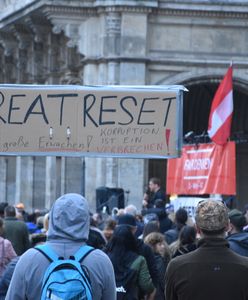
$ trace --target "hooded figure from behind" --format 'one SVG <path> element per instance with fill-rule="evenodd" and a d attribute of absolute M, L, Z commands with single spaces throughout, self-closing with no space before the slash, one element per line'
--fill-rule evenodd
<path fill-rule="evenodd" d="M 123 293 L 125 294 L 125 299 L 130 299 L 134 300 L 139 299 L 139 293 L 148 294 L 152 292 L 154 288 L 151 277 L 150 276 L 145 258 L 142 256 L 137 254 L 138 249 L 137 248 L 136 238 L 134 236 L 131 230 L 130 226 L 120 225 L 115 228 L 114 233 L 109 243 L 108 243 L 106 252 L 112 261 L 115 273 L 117 292 L 117 299 L 122 299 Z"/>
<path fill-rule="evenodd" d="M 229 230 L 227 239 L 229 243 L 230 248 L 235 252 L 243 256 L 247 256 L 248 258 L 248 232 L 243 232 L 243 228 L 247 223 L 245 216 L 242 212 L 236 209 L 232 209 L 228 214 L 230 222 Z"/>
<path fill-rule="evenodd" d="M 56 200 L 51 210 L 49 218 L 49 227 L 47 235 L 47 243 L 54 251 L 57 255 L 66 259 L 74 255 L 81 246 L 85 245 L 88 238 L 90 222 L 89 207 L 86 199 L 78 194 L 71 193 L 62 196 Z M 17 264 L 14 272 L 6 298 L 7 300 L 40 299 L 41 294 L 42 280 L 45 272 L 50 263 L 44 255 L 35 249 L 29 249 L 20 259 Z M 88 270 L 92 288 L 94 300 L 115 300 L 115 282 L 113 268 L 109 258 L 100 250 L 95 249 L 85 258 L 82 263 Z"/>
<path fill-rule="evenodd" d="M 169 245 L 176 241 L 178 239 L 180 231 L 183 227 L 184 226 L 185 226 L 188 219 L 188 215 L 187 212 L 184 208 L 180 208 L 176 211 L 175 218 L 175 227 L 165 232 L 165 237 L 166 241 Z"/>

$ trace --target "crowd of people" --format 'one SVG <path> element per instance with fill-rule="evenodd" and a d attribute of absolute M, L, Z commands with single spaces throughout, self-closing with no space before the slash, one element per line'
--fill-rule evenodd
<path fill-rule="evenodd" d="M 164 193 L 157 178 L 152 178 L 149 183 L 149 187 L 144 196 L 142 209 L 139 213 L 135 205 L 129 205 L 124 208 L 113 210 L 112 214 L 91 213 L 86 199 L 78 194 L 65 194 L 56 200 L 50 212 L 38 210 L 31 214 L 26 213 L 24 204 L 20 203 L 15 206 L 11 206 L 6 203 L 0 203 L 0 299 L 14 300 L 29 299 L 41 299 L 43 288 L 43 277 L 51 262 L 36 246 L 45 245 L 57 254 L 60 259 L 69 259 L 85 245 L 91 246 L 89 253 L 79 262 L 87 270 L 93 300 L 111 300 L 119 299 L 136 300 L 140 299 L 153 300 L 177 300 L 234 299 L 243 300 L 248 299 L 248 287 L 247 283 L 248 273 L 248 246 L 247 217 L 246 212 L 242 212 L 236 209 L 229 210 L 224 202 L 209 199 L 199 202 L 195 214 L 195 219 L 190 218 L 185 208 L 180 208 L 175 212 L 166 210 Z M 43 299 L 70 299 L 56 296 L 47 297 Z M 81 294 L 76 299 L 86 299 Z"/>

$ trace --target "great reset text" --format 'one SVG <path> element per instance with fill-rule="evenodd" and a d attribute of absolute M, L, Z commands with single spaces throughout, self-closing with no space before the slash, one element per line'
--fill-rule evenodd
<path fill-rule="evenodd" d="M 35 116 L 41 118 L 47 126 L 51 124 L 56 120 L 62 126 L 66 110 L 64 109 L 66 101 L 74 101 L 72 100 L 82 101 L 82 126 L 85 127 L 92 125 L 96 127 L 107 125 L 117 125 L 126 126 L 135 125 L 154 126 L 156 123 L 158 114 L 163 115 L 163 122 L 160 126 L 166 127 L 171 105 L 171 101 L 176 99 L 176 97 L 143 97 L 140 99 L 130 95 L 121 97 L 122 96 L 112 95 L 97 96 L 93 93 L 89 93 L 83 96 L 76 93 L 68 93 L 46 94 L 46 96 L 40 94 L 36 95 L 30 100 L 30 95 L 23 93 L 12 94 L 7 97 L 0 91 L 0 122 L 6 124 L 11 124 L 15 125 L 28 124 L 29 120 Z M 49 119 L 46 104 L 48 100 L 54 101 L 58 101 L 58 112 L 54 111 L 52 115 L 52 119 Z M 163 111 L 159 111 L 157 107 L 161 110 L 161 105 L 157 106 L 158 102 L 164 103 L 163 107 Z M 27 99 L 29 102 L 28 106 L 24 108 L 21 102 L 27 102 Z M 117 114 L 119 118 L 115 118 Z"/>

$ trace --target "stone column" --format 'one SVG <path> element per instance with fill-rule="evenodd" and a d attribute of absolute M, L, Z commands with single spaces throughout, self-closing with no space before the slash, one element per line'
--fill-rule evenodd
<path fill-rule="evenodd" d="M 118 187 L 118 160 L 119 159 L 110 157 L 106 159 L 106 186 L 111 187 Z"/>
<path fill-rule="evenodd" d="M 50 209 L 52 205 L 56 199 L 56 157 L 46 157 L 46 183 L 45 202 L 45 208 Z"/>
<path fill-rule="evenodd" d="M 119 74 L 120 70 L 120 64 L 116 62 L 113 61 L 111 62 L 112 61 L 108 62 L 108 82 L 107 80 L 108 85 L 117 85 L 119 84 L 120 76 Z"/>
<path fill-rule="evenodd" d="M 2 69 L 1 72 L 4 73 L 4 82 L 7 83 L 15 83 L 16 81 L 17 70 L 16 65 L 18 48 L 18 44 L 16 39 L 14 35 L 10 32 L 2 32 L 1 30 L 0 35 L 0 42 L 4 49 L 3 71 Z"/>
<path fill-rule="evenodd" d="M 125 205 L 134 204 L 139 210 L 141 209 L 144 191 L 144 186 L 146 174 L 148 174 L 146 167 L 148 160 L 142 159 L 120 159 L 119 162 L 118 179 L 119 177 L 119 187 L 123 188 L 125 193 Z"/>
<path fill-rule="evenodd" d="M 0 160 L 0 188 L 1 198 L 1 202 L 3 202 L 7 201 L 6 194 L 6 187 L 7 183 L 6 180 L 7 168 L 6 159 L 3 157 L 1 157 Z"/>
<path fill-rule="evenodd" d="M 29 79 L 28 76 L 28 68 L 27 70 L 29 56 L 28 53 L 29 48 L 31 45 L 32 38 L 33 38 L 31 34 L 26 32 L 24 28 L 24 25 L 23 27 L 19 26 L 15 26 L 14 29 L 14 34 L 18 42 L 17 63 L 17 82 L 21 84 L 22 83 L 27 83 Z"/>
<path fill-rule="evenodd" d="M 114 85 L 119 84 L 120 80 L 120 71 L 119 64 L 120 63 L 115 60 L 120 54 L 121 29 L 121 17 L 120 13 L 116 12 L 108 12 L 105 19 L 105 30 L 104 49 L 104 55 L 108 60 L 108 78 L 107 83 L 110 85 Z"/>
<path fill-rule="evenodd" d="M 106 158 L 97 158 L 96 161 L 96 188 L 107 185 L 107 177 Z"/>
<path fill-rule="evenodd" d="M 96 64 L 92 63 L 88 63 L 84 68 L 84 85 L 91 85 L 98 84 L 98 68 Z"/>
<path fill-rule="evenodd" d="M 0 45 L 0 66 L 1 70 L 4 70 L 4 50 Z M 0 82 L 4 83 L 2 82 L 4 82 L 4 72 L 2 72 L 4 71 L 0 72 Z"/>
<path fill-rule="evenodd" d="M 48 51 L 47 58 L 47 75 L 46 84 L 58 84 L 60 81 L 61 72 L 60 71 L 62 59 L 61 60 L 61 55 L 60 48 L 62 47 L 62 43 L 61 41 L 62 39 L 61 34 L 58 34 L 50 33 L 48 37 L 48 48 L 47 53 Z"/>
<path fill-rule="evenodd" d="M 122 17 L 121 32 L 121 55 L 127 58 L 126 63 L 125 61 L 120 64 L 120 83 L 123 84 L 137 85 L 141 85 L 146 83 L 146 65 L 145 61 L 146 53 L 147 24 L 147 14 L 143 13 L 123 13 Z"/>
<path fill-rule="evenodd" d="M 132 13 L 127 12 L 122 15 L 121 34 L 121 55 L 128 59 L 120 64 L 120 83 L 130 85 L 146 85 L 146 68 L 147 34 L 147 16 L 150 10 L 145 8 L 141 8 Z M 148 172 L 148 160 L 143 159 L 129 159 L 125 160 L 121 160 L 120 165 L 121 175 L 119 171 L 120 185 L 126 191 L 130 191 L 130 193 L 126 193 L 126 205 L 131 203 L 137 206 L 138 209 L 141 209 L 144 190 L 144 186 Z"/>
<path fill-rule="evenodd" d="M 61 157 L 61 188 L 60 192 L 62 196 L 65 192 L 66 178 L 66 159 L 65 157 Z"/>
<path fill-rule="evenodd" d="M 120 63 L 114 59 L 120 55 L 121 28 L 121 14 L 118 12 L 111 11 L 107 13 L 106 18 L 105 27 L 106 25 L 106 37 L 104 41 L 104 50 L 106 58 L 109 58 L 107 66 L 108 66 L 107 81 L 107 85 L 118 85 L 120 82 Z M 116 158 L 110 157 L 105 159 L 106 176 L 105 183 L 106 181 L 106 186 L 111 187 L 119 187 L 118 178 L 118 159 Z"/>
<path fill-rule="evenodd" d="M 22 157 L 18 156 L 16 159 L 16 184 L 15 199 L 15 203 L 22 202 L 25 204 L 25 209 L 30 210 L 33 208 L 33 170 L 34 164 L 33 157 Z"/>

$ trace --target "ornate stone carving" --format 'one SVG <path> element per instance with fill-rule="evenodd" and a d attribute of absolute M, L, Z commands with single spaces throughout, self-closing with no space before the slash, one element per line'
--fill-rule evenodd
<path fill-rule="evenodd" d="M 42 43 L 34 43 L 33 48 L 34 46 L 34 57 L 33 64 L 34 64 L 33 68 L 34 72 L 34 76 L 35 82 L 41 84 L 45 82 L 45 78 L 44 57 L 45 53 L 44 44 Z"/>
<path fill-rule="evenodd" d="M 35 17 L 29 17 L 25 18 L 25 20 L 26 25 L 30 27 L 30 31 L 31 29 L 34 35 L 34 41 L 37 43 L 47 43 L 48 37 L 49 34 L 51 30 L 51 26 L 45 22 L 44 21 L 43 19 L 39 18 L 35 19 Z"/>
<path fill-rule="evenodd" d="M 104 52 L 105 56 L 118 56 L 120 53 L 120 46 L 121 26 L 121 15 L 118 13 L 114 12 L 110 12 L 106 15 L 105 20 L 105 31 L 104 48 Z"/>
<path fill-rule="evenodd" d="M 71 7 L 47 7 L 43 9 L 44 16 L 45 15 L 53 26 L 52 31 L 55 34 L 59 34 L 64 31 L 65 36 L 69 39 L 66 46 L 72 48 L 77 46 L 80 39 L 79 30 L 80 25 L 81 25 L 85 18 L 89 16 L 85 14 L 85 10 L 79 8 Z"/>
<path fill-rule="evenodd" d="M 77 52 L 77 48 L 75 47 L 73 48 L 66 48 L 65 51 L 66 57 L 65 55 L 64 67 L 63 71 L 64 75 L 61 80 L 62 85 L 63 84 L 82 84 L 82 80 L 80 78 L 80 72 L 82 68 L 82 56 Z"/>
<path fill-rule="evenodd" d="M 4 54 L 5 56 L 9 56 L 14 55 L 14 54 L 16 51 L 18 45 L 17 41 L 14 36 L 11 32 L 7 32 L 1 31 L 0 34 L 0 42 L 2 45 L 4 49 Z"/>
<path fill-rule="evenodd" d="M 79 76 L 78 77 L 78 72 L 67 71 L 64 75 L 61 80 L 61 84 L 68 85 L 78 85 L 82 84 L 82 82 Z"/>
<path fill-rule="evenodd" d="M 23 32 L 17 31 L 15 33 L 16 39 L 17 37 L 19 49 L 22 49 L 23 50 L 28 48 L 31 44 L 32 38 L 31 34 Z"/>
<path fill-rule="evenodd" d="M 18 55 L 17 66 L 18 73 L 17 78 L 18 83 L 27 83 L 28 81 L 27 65 L 28 63 L 28 53 L 26 49 L 19 49 Z"/>
<path fill-rule="evenodd" d="M 69 36 L 69 42 L 68 40 L 67 45 L 70 49 L 71 48 L 78 46 L 78 43 L 80 39 L 79 30 L 80 23 L 77 23 L 73 24 L 67 24 L 65 28 L 65 34 L 68 38 Z"/>
<path fill-rule="evenodd" d="M 121 30 L 121 15 L 119 13 L 113 12 L 111 12 L 106 15 L 106 33 L 109 35 L 113 35 L 120 34 Z"/>
<path fill-rule="evenodd" d="M 4 69 L 5 79 L 5 83 L 16 83 L 16 77 L 17 73 L 16 68 L 16 63 L 15 58 L 11 55 L 7 56 L 5 56 L 4 61 Z"/>
<path fill-rule="evenodd" d="M 49 73 L 54 73 L 59 72 L 61 64 L 60 50 L 62 46 L 61 43 L 61 37 L 57 34 L 50 34 L 50 36 L 48 44 L 48 62 L 47 64 L 49 69 Z"/>
<path fill-rule="evenodd" d="M 52 32 L 55 34 L 60 34 L 62 31 L 65 32 L 65 28 L 66 24 L 57 24 L 52 27 Z"/>

